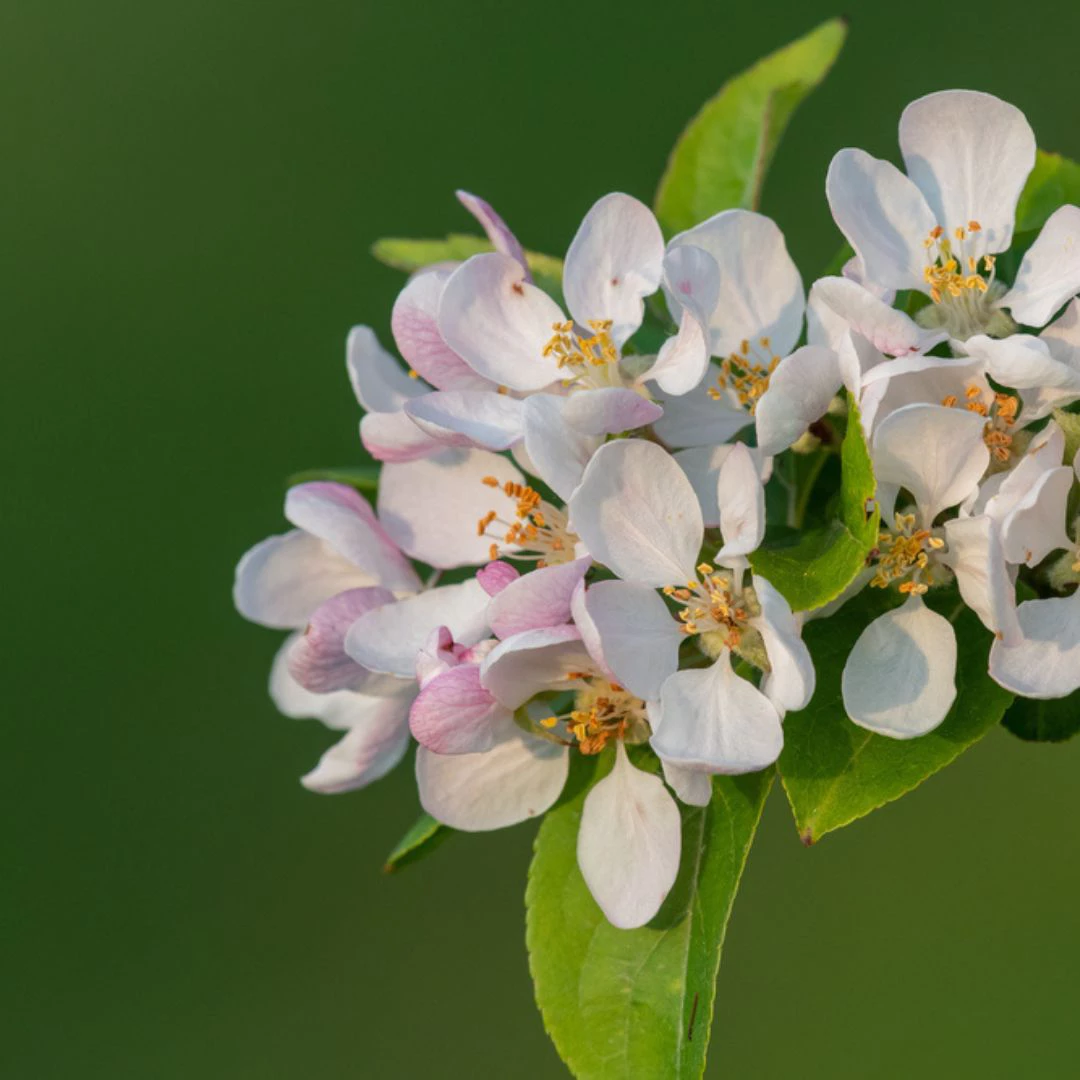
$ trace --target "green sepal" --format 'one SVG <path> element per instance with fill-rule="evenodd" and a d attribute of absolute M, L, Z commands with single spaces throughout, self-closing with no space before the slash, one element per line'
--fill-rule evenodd
<path fill-rule="evenodd" d="M 377 464 L 368 465 L 316 468 L 300 471 L 289 476 L 285 484 L 288 488 L 299 484 L 318 481 L 339 483 L 352 487 L 362 493 L 375 493 L 378 489 L 381 466 Z"/>
<path fill-rule="evenodd" d="M 393 873 L 429 855 L 455 832 L 426 813 L 422 814 L 404 835 L 388 856 L 383 867 L 384 873 Z"/>

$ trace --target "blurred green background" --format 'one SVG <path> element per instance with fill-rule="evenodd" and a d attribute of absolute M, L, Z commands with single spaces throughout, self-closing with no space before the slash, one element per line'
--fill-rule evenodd
<path fill-rule="evenodd" d="M 0 9 L 2 287 L 5 673 L 4 1003 L 0 1074 L 14 1078 L 560 1077 L 562 1070 L 533 1008 L 523 943 L 522 896 L 533 827 L 456 840 L 395 878 L 380 874 L 382 859 L 417 812 L 408 769 L 366 792 L 331 799 L 306 793 L 296 781 L 331 740 L 318 726 L 279 718 L 263 689 L 278 636 L 243 623 L 230 608 L 232 566 L 249 544 L 281 528 L 282 479 L 293 469 L 357 460 L 356 410 L 343 373 L 343 341 L 351 324 L 370 321 L 387 340 L 390 304 L 402 279 L 367 256 L 376 237 L 472 228 L 451 192 L 462 185 L 491 199 L 528 245 L 561 254 L 587 206 L 613 188 L 649 199 L 675 134 L 727 76 L 836 11 L 829 3 L 577 2 L 400 4 L 352 0 L 55 0 Z M 709 1075 L 764 1078 L 1075 1077 L 1080 958 L 1080 745 L 1031 747 L 997 731 L 915 795 L 804 851 L 775 791 L 736 906 L 722 969 Z M 765 209 L 778 219 L 807 278 L 838 246 L 822 194 L 825 166 L 843 144 L 895 157 L 895 121 L 909 98 L 954 84 L 994 90 L 1025 109 L 1044 147 L 1080 157 L 1079 9 L 1074 5 L 849 6 L 853 32 L 837 70 L 797 115 L 767 184 Z"/>

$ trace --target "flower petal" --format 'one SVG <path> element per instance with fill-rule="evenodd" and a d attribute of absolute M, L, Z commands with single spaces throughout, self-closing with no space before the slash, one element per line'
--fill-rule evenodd
<path fill-rule="evenodd" d="M 755 418 L 758 445 L 762 453 L 773 456 L 790 447 L 804 434 L 810 424 L 824 416 L 843 383 L 837 355 L 831 348 L 809 345 L 799 349 L 781 361 L 770 377 L 768 386 L 756 405 Z"/>
<path fill-rule="evenodd" d="M 633 431 L 651 424 L 662 415 L 662 409 L 658 405 L 634 390 L 621 387 L 580 390 L 561 400 L 563 418 L 566 424 L 581 434 L 597 436 Z"/>
<path fill-rule="evenodd" d="M 419 429 L 444 445 L 486 448 L 493 451 L 505 451 L 522 438 L 523 402 L 507 395 L 485 390 L 432 392 L 409 402 L 403 409 Z"/>
<path fill-rule="evenodd" d="M 1064 697 L 1080 689 L 1080 590 L 1070 596 L 1028 601 L 1019 604 L 1018 615 L 1023 640 L 1020 644 L 1010 647 L 1005 642 L 995 641 L 990 652 L 990 676 L 1005 688 L 1023 696 L 1042 699 Z"/>
<path fill-rule="evenodd" d="M 675 793 L 680 801 L 688 805 L 704 807 L 708 805 L 712 797 L 712 781 L 709 773 L 681 767 L 662 760 L 661 765 L 665 780 Z"/>
<path fill-rule="evenodd" d="M 1056 210 L 1045 223 L 1039 235 L 1024 256 L 1012 288 L 1001 300 L 1001 306 L 1008 307 L 1016 321 L 1031 326 L 1042 326 L 1068 300 L 1080 290 L 1080 207 L 1065 205 Z"/>
<path fill-rule="evenodd" d="M 674 448 L 712 446 L 726 442 L 741 430 L 753 423 L 753 418 L 747 411 L 725 396 L 715 400 L 708 391 L 716 388 L 720 369 L 712 363 L 707 370 L 704 378 L 696 388 L 683 395 L 671 396 L 661 394 L 656 397 L 665 412 L 653 425 L 655 433 L 669 446 Z"/>
<path fill-rule="evenodd" d="M 673 456 L 688 477 L 698 497 L 702 510 L 705 528 L 714 528 L 720 526 L 720 512 L 718 500 L 718 485 L 720 469 L 735 444 L 728 443 L 715 446 L 693 447 L 676 452 Z M 757 448 L 752 448 L 751 453 L 757 465 L 761 482 L 765 484 L 772 475 L 773 458 L 762 454 Z"/>
<path fill-rule="evenodd" d="M 871 731 L 903 740 L 930 732 L 944 720 L 957 694 L 955 681 L 957 648 L 955 632 L 947 619 L 926 607 L 920 596 L 912 595 L 902 606 L 878 617 L 862 632 L 846 662 L 842 677 L 842 693 L 845 710 L 852 722 Z"/>
<path fill-rule="evenodd" d="M 689 481 L 674 459 L 656 444 L 638 440 L 621 440 L 604 445 L 595 453 L 569 503 L 571 524 L 592 555 L 622 578 L 655 587 L 681 583 L 693 577 L 704 532 L 700 505 Z"/>
<path fill-rule="evenodd" d="M 764 487 L 761 483 L 759 469 L 749 448 L 742 444 L 735 444 L 719 470 L 717 496 L 720 515 L 720 529 L 724 540 L 723 547 L 715 554 L 718 562 L 744 557 L 757 549 L 764 537 L 765 521 Z"/>
<path fill-rule="evenodd" d="M 525 399 L 523 413 L 524 447 L 533 467 L 533 472 L 566 501 L 580 482 L 585 468 L 601 441 L 598 436 L 587 435 L 566 423 L 564 412 L 565 404 L 569 399 L 547 394 L 535 394 Z"/>
<path fill-rule="evenodd" d="M 943 559 L 956 575 L 958 588 L 965 603 L 972 609 L 991 632 L 1014 644 L 1020 634 L 1016 613 L 1015 588 L 1006 564 L 1000 532 L 995 522 L 986 515 L 949 520 L 944 526 L 947 551 Z"/>
<path fill-rule="evenodd" d="M 1046 471 L 1039 475 L 1017 501 L 1002 524 L 1004 556 L 1009 563 L 1035 566 L 1054 550 L 1071 548 L 1072 544 L 1065 529 L 1067 507 L 1074 480 L 1073 468 L 1063 465 Z"/>
<path fill-rule="evenodd" d="M 949 234 L 975 220 L 981 228 L 967 236 L 963 253 L 979 257 L 985 252 L 1001 252 L 1010 246 L 1017 201 L 1035 162 L 1036 140 L 1021 110 L 989 94 L 965 90 L 950 90 L 929 94 L 909 104 L 901 116 L 899 133 L 901 150 L 909 176 L 921 190 L 939 223 Z"/>
<path fill-rule="evenodd" d="M 525 271 L 515 259 L 497 252 L 473 256 L 454 272 L 446 284 L 439 307 L 438 329 L 446 343 L 480 375 L 498 384 L 520 391 L 539 390 L 556 381 L 560 373 L 557 361 L 543 352 L 552 337 L 555 325 L 564 322 L 563 312 L 544 292 L 526 280 Z"/>
<path fill-rule="evenodd" d="M 508 563 L 500 561 L 492 561 L 476 572 L 476 579 L 491 597 L 495 596 L 522 575 Z"/>
<path fill-rule="evenodd" d="M 373 330 L 366 326 L 352 327 L 347 339 L 347 369 L 354 392 L 361 406 L 371 412 L 396 412 L 411 398 L 427 392 L 427 387 L 411 378 L 394 357 L 381 347 Z"/>
<path fill-rule="evenodd" d="M 409 716 L 409 723 L 413 735 L 421 745 L 439 754 L 482 753 L 492 749 L 505 725 L 513 722 L 512 714 L 497 702 L 481 684 L 479 665 L 463 664 L 449 669 L 429 680 L 413 702 Z"/>
<path fill-rule="evenodd" d="M 523 631 L 557 626 L 568 622 L 571 617 L 571 597 L 592 563 L 591 558 L 582 558 L 564 564 L 542 567 L 520 576 L 505 586 L 491 601 L 488 616 L 492 631 L 498 638 L 505 639 Z"/>
<path fill-rule="evenodd" d="M 541 692 L 550 689 L 565 689 L 579 681 L 569 676 L 579 672 L 593 670 L 592 661 L 581 640 L 581 636 L 575 627 L 568 625 L 527 631 L 502 641 L 481 662 L 481 683 L 503 705 L 513 711 Z"/>
<path fill-rule="evenodd" d="M 681 820 L 677 806 L 658 777 L 646 773 L 632 766 L 620 741 L 613 770 L 590 790 L 583 807 L 577 846 L 578 863 L 587 886 L 609 922 L 621 929 L 641 927 L 656 915 L 676 879 L 681 853 Z"/>
<path fill-rule="evenodd" d="M 500 731 L 498 740 L 489 752 L 474 754 L 439 755 L 421 746 L 416 755 L 416 774 L 421 804 L 426 812 L 445 825 L 464 831 L 487 831 L 509 826 L 544 813 L 558 798 L 566 780 L 569 759 L 568 748 L 523 732 L 511 721 Z"/>
<path fill-rule="evenodd" d="M 621 193 L 612 193 L 601 198 L 587 213 L 567 252 L 564 267 L 563 288 L 568 308 L 578 324 L 584 328 L 597 321 L 612 321 L 611 336 L 619 347 L 640 327 L 644 310 L 643 298 L 655 292 L 660 285 L 664 248 L 662 233 L 650 209 L 637 199 Z"/>
<path fill-rule="evenodd" d="M 369 412 L 361 418 L 359 431 L 362 444 L 371 456 L 381 462 L 405 462 L 428 456 L 439 451 L 443 443 L 423 430 L 403 411 L 391 412 Z"/>
<path fill-rule="evenodd" d="M 513 502 L 500 488 L 505 483 L 522 483 L 521 473 L 505 458 L 486 450 L 446 449 L 432 457 L 407 463 L 393 463 L 383 466 L 377 505 L 379 518 L 387 532 L 405 553 L 434 567 L 447 568 L 485 563 L 489 558 L 491 538 L 477 535 L 477 522 L 492 509 L 513 513 Z M 485 477 L 494 477 L 500 487 L 484 485 Z"/>
<path fill-rule="evenodd" d="M 801 628 L 787 601 L 765 578 L 754 575 L 753 586 L 761 608 L 761 614 L 749 620 L 762 636 L 771 670 L 763 679 L 761 689 L 781 712 L 801 710 L 809 704 L 816 686 L 816 676 L 811 656 L 801 637 Z"/>
<path fill-rule="evenodd" d="M 984 335 L 977 335 L 965 341 L 964 348 L 970 357 L 982 362 L 991 376 L 998 382 L 1015 389 L 1042 388 L 1060 389 L 1071 392 L 1080 392 L 1080 371 L 1055 359 L 1051 353 L 1048 341 L 1041 337 L 1020 333 L 1001 339 L 994 339 Z"/>
<path fill-rule="evenodd" d="M 464 207 L 473 215 L 480 224 L 497 252 L 515 259 L 524 269 L 527 281 L 532 281 L 525 253 L 520 243 L 501 217 L 490 204 L 481 198 L 463 190 L 458 190 L 455 194 Z"/>

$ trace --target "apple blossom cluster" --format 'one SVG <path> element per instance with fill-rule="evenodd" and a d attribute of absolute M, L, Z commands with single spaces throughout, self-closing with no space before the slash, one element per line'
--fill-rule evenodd
<path fill-rule="evenodd" d="M 1080 688 L 1080 549 L 1076 512 L 1080 458 L 1053 415 L 1080 398 L 1080 208 L 1058 208 L 1008 278 L 999 267 L 1012 242 L 1017 201 L 1035 161 L 1035 136 L 1018 109 L 988 94 L 953 90 L 915 100 L 900 117 L 901 169 L 854 148 L 839 151 L 828 170 L 825 196 L 853 254 L 840 275 L 817 279 L 807 292 L 776 223 L 753 210 L 728 209 L 666 241 L 650 208 L 626 194 L 606 194 L 587 213 L 566 253 L 559 289 L 542 290 L 519 241 L 486 201 L 460 192 L 493 250 L 417 271 L 395 300 L 390 324 L 401 363 L 362 325 L 348 335 L 347 362 L 365 449 L 382 464 L 375 507 L 353 486 L 324 480 L 292 486 L 284 503 L 291 531 L 256 544 L 236 569 L 235 605 L 248 620 L 289 633 L 272 667 L 270 695 L 286 716 L 318 719 L 341 736 L 302 782 L 314 792 L 348 792 L 381 778 L 405 758 L 413 739 L 420 803 L 438 822 L 463 831 L 493 830 L 541 815 L 561 798 L 573 756 L 603 756 L 611 767 L 586 796 L 577 847 L 580 873 L 614 926 L 640 927 L 654 916 L 677 878 L 682 804 L 707 805 L 713 775 L 754 772 L 772 765 L 783 751 L 785 714 L 806 708 L 815 693 L 815 665 L 801 630 L 865 589 L 889 591 L 897 602 L 863 629 L 842 670 L 843 709 L 855 724 L 891 739 L 915 739 L 941 725 L 957 696 L 957 641 L 951 620 L 928 603 L 936 589 L 952 588 L 987 628 L 987 671 L 1008 692 L 1034 698 L 1064 697 Z M 845 424 L 859 424 L 873 465 L 881 530 L 862 570 L 829 605 L 794 613 L 780 586 L 755 568 L 755 553 L 772 539 L 766 487 L 791 483 L 782 463 L 836 444 Z"/>

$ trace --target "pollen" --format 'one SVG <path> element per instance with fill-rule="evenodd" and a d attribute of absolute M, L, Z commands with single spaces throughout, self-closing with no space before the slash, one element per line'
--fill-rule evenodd
<path fill-rule="evenodd" d="M 662 591 L 679 605 L 675 616 L 681 624 L 681 631 L 686 637 L 701 634 L 718 635 L 729 648 L 738 648 L 750 619 L 761 612 L 753 589 L 738 589 L 732 575 L 727 572 L 716 572 L 710 564 L 704 562 L 697 568 L 701 576 L 700 581 L 688 582 L 685 588 L 667 587 Z"/>
<path fill-rule="evenodd" d="M 922 244 L 927 252 L 927 264 L 924 268 L 924 279 L 934 304 L 962 298 L 966 293 L 986 294 L 994 283 L 995 263 L 993 256 L 984 255 L 981 259 L 964 251 L 965 240 L 982 231 L 978 221 L 970 221 L 964 226 L 958 226 L 953 230 L 951 239 L 945 235 L 945 230 L 939 225 L 932 229 Z"/>
<path fill-rule="evenodd" d="M 931 555 L 945 548 L 944 540 L 927 529 L 916 529 L 915 514 L 897 514 L 894 520 L 894 530 L 883 530 L 878 537 L 878 546 L 873 555 L 876 562 L 876 572 L 870 583 L 871 587 L 886 588 L 896 583 L 899 591 L 906 595 L 923 595 L 934 583 Z"/>
<path fill-rule="evenodd" d="M 563 724 L 567 736 L 583 755 L 591 756 L 601 753 L 614 739 L 636 744 L 645 741 L 651 733 L 647 719 L 645 703 L 618 684 L 601 676 L 586 672 L 572 671 L 566 673 L 565 679 L 583 684 L 576 694 L 572 708 L 564 713 L 543 718 L 539 722 L 540 726 L 550 731 Z"/>
<path fill-rule="evenodd" d="M 708 388 L 707 393 L 712 400 L 718 401 L 733 393 L 740 405 L 753 414 L 758 401 L 768 387 L 770 377 L 780 360 L 779 356 L 772 353 L 770 339 L 762 336 L 753 346 L 749 340 L 742 340 L 739 350 L 721 361 L 716 385 Z"/>
<path fill-rule="evenodd" d="M 1015 425 L 1020 405 L 1019 399 L 1004 393 L 995 393 L 991 402 L 987 404 L 982 398 L 982 392 L 977 385 L 970 385 L 965 392 L 965 408 L 986 418 L 987 422 L 984 433 L 984 441 L 996 461 L 1000 464 L 1007 464 L 1012 457 L 1014 437 L 1013 429 Z M 946 407 L 957 407 L 959 401 L 957 395 L 947 395 L 941 402 Z"/>
<path fill-rule="evenodd" d="M 512 552 L 512 558 L 535 562 L 538 567 L 561 564 L 573 560 L 578 537 L 569 531 L 566 512 L 546 502 L 536 490 L 529 486 L 512 481 L 501 483 L 494 477 L 486 476 L 481 481 L 485 486 L 500 489 L 503 495 L 512 502 L 512 508 L 507 517 L 501 517 L 496 509 L 490 510 L 476 522 L 477 536 L 493 538 L 488 554 L 492 560 L 498 559 L 502 547 L 518 549 Z"/>
<path fill-rule="evenodd" d="M 580 373 L 592 367 L 600 367 L 610 364 L 618 364 L 619 352 L 611 337 L 612 320 L 591 320 L 587 325 L 593 334 L 582 334 L 576 329 L 572 320 L 552 324 L 553 335 L 541 352 L 545 358 L 555 357 L 559 368 L 570 368 Z"/>

